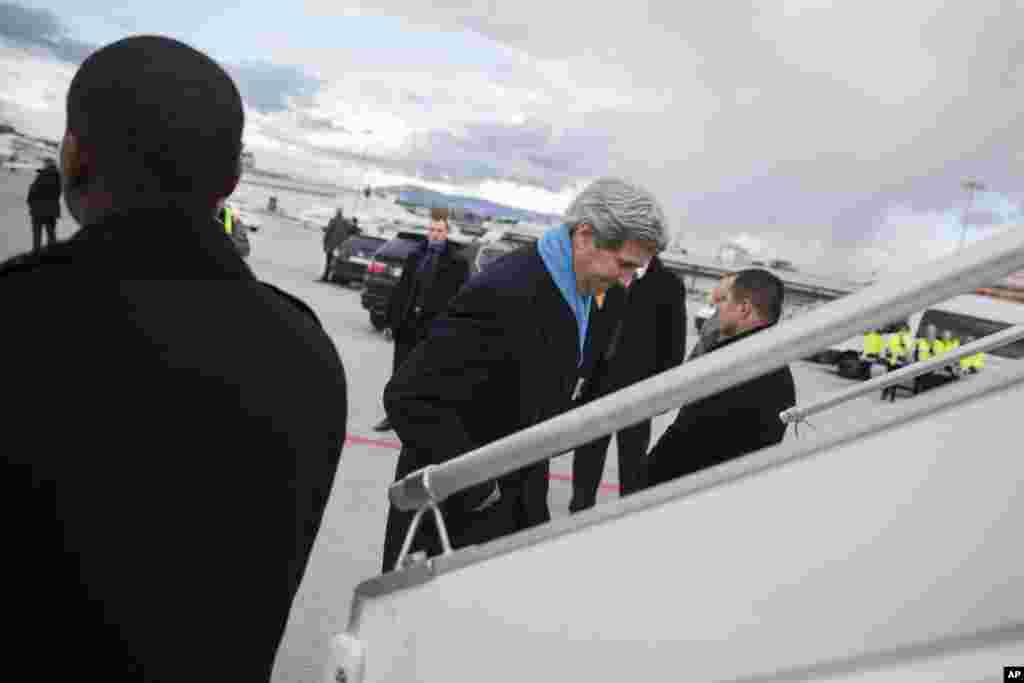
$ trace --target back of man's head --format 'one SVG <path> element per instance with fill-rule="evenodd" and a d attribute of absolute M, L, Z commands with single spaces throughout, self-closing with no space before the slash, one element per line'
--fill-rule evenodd
<path fill-rule="evenodd" d="M 89 155 L 90 163 L 79 183 L 99 180 L 116 202 L 130 201 L 131 195 L 175 195 L 212 206 L 216 199 L 230 194 L 239 180 L 244 114 L 240 94 L 229 75 L 208 56 L 179 41 L 165 37 L 145 35 L 119 40 L 92 53 L 82 64 L 73 79 L 67 96 L 67 128 L 81 149 Z"/>
<path fill-rule="evenodd" d="M 758 312 L 761 318 L 769 324 L 775 324 L 781 316 L 784 297 L 784 284 L 775 274 L 763 269 L 753 268 L 739 271 L 734 276 L 731 287 L 735 298 L 749 298 L 753 306 Z"/>

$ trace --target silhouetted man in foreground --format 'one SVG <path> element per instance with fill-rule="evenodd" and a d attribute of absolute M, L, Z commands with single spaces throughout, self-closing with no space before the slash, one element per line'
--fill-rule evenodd
<path fill-rule="evenodd" d="M 346 383 L 338 353 L 311 310 L 299 300 L 255 278 L 213 217 L 217 201 L 231 194 L 239 180 L 243 113 L 239 92 L 227 74 L 208 57 L 175 40 L 144 35 L 119 41 L 90 54 L 70 84 L 61 159 L 68 209 L 82 228 L 67 241 L 0 265 L 0 290 L 5 314 L 4 349 L 13 366 L 4 371 L 5 390 L 18 399 L 6 409 L 0 497 L 5 524 L 4 614 L 14 627 L 5 639 L 6 666 L 14 670 L 87 670 L 103 681 L 267 681 L 332 486 L 346 424 Z M 42 366 L 22 362 L 37 355 L 49 359 Z"/>

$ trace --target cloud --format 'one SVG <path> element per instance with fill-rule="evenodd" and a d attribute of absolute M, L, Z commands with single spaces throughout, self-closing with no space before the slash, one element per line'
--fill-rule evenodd
<path fill-rule="evenodd" d="M 296 66 L 248 61 L 223 65 L 235 81 L 247 106 L 261 113 L 284 111 L 309 102 L 323 83 Z M 12 3 L 0 3 L 0 37 L 18 46 L 48 50 L 59 59 L 70 64 L 79 64 L 99 46 L 69 38 L 69 30 L 52 10 L 28 8 Z M 114 13 L 110 20 L 127 31 L 137 25 L 132 18 Z"/>
<path fill-rule="evenodd" d="M 0 35 L 13 40 L 29 44 L 44 45 L 50 45 L 64 37 L 64 29 L 54 13 L 49 10 L 28 8 L 10 3 L 0 3 Z"/>
<path fill-rule="evenodd" d="M 248 104 L 247 141 L 349 180 L 364 177 L 373 164 L 380 174 L 488 190 L 551 207 L 595 175 L 628 176 L 656 191 L 690 247 L 744 237 L 796 262 L 870 268 L 955 246 L 965 200 L 961 179 L 976 176 L 992 190 L 971 210 L 972 235 L 986 235 L 1019 217 L 1024 190 L 1017 189 L 1024 135 L 1024 43 L 1015 34 L 1024 21 L 1024 8 L 1008 0 L 953 4 L 930 0 L 910 3 L 740 0 L 698 6 L 667 2 L 595 6 L 577 1 L 482 3 L 454 0 L 435 6 L 401 0 L 355 0 L 343 8 L 325 0 L 306 0 L 305 15 L 325 27 L 337 15 L 340 44 L 328 47 L 249 32 L 252 45 L 272 45 L 264 62 L 228 66 Z M 23 44 L 71 53 L 68 35 L 52 15 L 38 10 L 1 23 L 0 34 Z M 935 249 L 893 248 L 905 233 L 937 242 Z M 392 30 L 405 32 L 345 39 L 344 31 Z M 38 101 L 47 93 L 22 82 Z M 10 4 L 1 6 L 0 19 L 11 15 Z"/>
<path fill-rule="evenodd" d="M 302 69 L 294 66 L 252 62 L 245 62 L 238 64 L 224 64 L 225 69 L 235 81 L 246 104 L 251 108 L 262 113 L 285 111 L 297 107 L 308 106 L 312 99 L 323 84 L 320 80 L 307 75 Z"/>
<path fill-rule="evenodd" d="M 47 48 L 63 60 L 77 63 L 84 59 L 92 50 L 92 46 L 68 37 L 66 29 L 51 10 L 28 8 L 11 3 L 0 3 L 0 36 L 18 45 Z"/>
<path fill-rule="evenodd" d="M 503 45 L 523 66 L 503 75 L 505 83 L 544 83 L 538 90 L 553 101 L 539 118 L 550 124 L 584 128 L 609 141 L 607 168 L 649 185 L 694 229 L 710 234 L 734 224 L 804 226 L 791 240 L 819 238 L 839 249 L 869 245 L 897 205 L 924 217 L 955 211 L 962 198 L 959 182 L 967 175 L 982 177 L 993 190 L 1015 198 L 1023 127 L 1024 50 L 1016 29 L 1024 22 L 1024 8 L 1009 1 L 882 3 L 835 3 L 818 1 L 614 4 L 595 9 L 591 3 L 527 0 L 499 5 L 456 0 L 429 6 L 401 0 L 366 0 L 355 3 L 362 12 L 401 16 L 425 30 L 472 30 Z M 306 3 L 326 12 L 326 1 Z"/>

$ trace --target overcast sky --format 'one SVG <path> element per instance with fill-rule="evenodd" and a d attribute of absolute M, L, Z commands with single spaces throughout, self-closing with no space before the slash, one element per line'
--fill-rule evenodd
<path fill-rule="evenodd" d="M 1014 0 L 978 0 L 970 3 L 789 0 L 702 3 L 656 2 L 605 3 L 531 0 L 429 3 L 394 0 L 230 4 L 181 0 L 128 9 L 93 0 L 26 0 L 0 6 L 0 114 L 52 132 L 63 128 L 62 100 L 76 63 L 95 46 L 134 33 L 161 33 L 186 41 L 224 63 L 238 82 L 247 106 L 247 141 L 261 163 L 357 183 L 366 172 L 351 159 L 367 154 L 378 183 L 419 175 L 442 186 L 539 210 L 562 211 L 583 182 L 610 173 L 634 179 L 656 191 L 685 242 L 705 252 L 727 239 L 822 269 L 866 271 L 911 265 L 955 249 L 966 199 L 961 181 L 976 176 L 991 189 L 975 201 L 970 239 L 985 237 L 1020 220 L 1024 81 L 1024 12 Z"/>

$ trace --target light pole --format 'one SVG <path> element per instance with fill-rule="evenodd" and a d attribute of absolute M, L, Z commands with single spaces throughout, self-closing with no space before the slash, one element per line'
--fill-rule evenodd
<path fill-rule="evenodd" d="M 968 225 L 968 215 L 976 192 L 986 190 L 985 186 L 980 182 L 973 179 L 967 179 L 962 182 L 962 188 L 968 192 L 968 201 L 962 219 L 962 228 L 961 237 L 959 243 L 958 250 L 963 248 L 965 242 Z"/>

